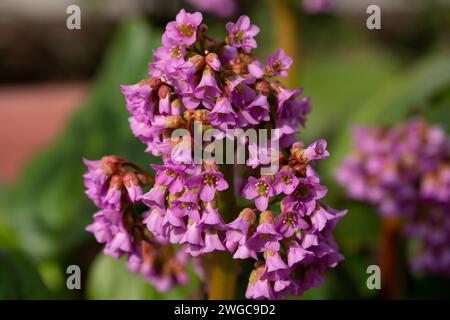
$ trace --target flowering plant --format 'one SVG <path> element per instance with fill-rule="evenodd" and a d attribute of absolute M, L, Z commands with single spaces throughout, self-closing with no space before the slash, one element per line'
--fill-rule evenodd
<path fill-rule="evenodd" d="M 254 267 L 250 274 L 246 294 L 246 298 L 263 299 L 282 298 L 289 294 L 298 295 L 321 282 L 324 270 L 335 266 L 342 259 L 331 232 L 345 212 L 332 209 L 321 202 L 327 192 L 313 166 L 314 162 L 329 157 L 325 140 L 321 139 L 306 147 L 301 141 L 297 141 L 298 127 L 303 126 L 310 107 L 310 99 L 302 96 L 302 89 L 288 89 L 273 77 L 286 77 L 292 61 L 281 48 L 263 64 L 251 52 L 258 46 L 254 38 L 260 30 L 245 16 L 241 16 L 236 23 L 226 23 L 227 36 L 223 42 L 206 35 L 207 26 L 202 23 L 202 15 L 181 10 L 174 21 L 168 23 L 162 38 L 162 46 L 155 50 L 149 68 L 150 77 L 136 84 L 121 86 L 130 116 L 129 121 L 133 134 L 148 146 L 146 151 L 161 158 L 162 164 L 153 164 L 154 175 L 125 159 L 109 155 L 95 161 L 84 160 L 89 170 L 84 176 L 87 196 L 101 209 L 94 216 L 94 222 L 86 228 L 100 242 L 105 244 L 104 253 L 117 258 L 126 256 L 129 269 L 140 273 L 160 290 L 188 281 L 186 266 L 190 259 L 206 282 L 210 298 L 233 298 L 241 260 L 254 260 Z M 229 148 L 222 153 L 216 145 L 210 157 L 198 159 L 194 155 L 198 151 L 203 154 L 210 146 L 191 137 L 213 128 L 212 140 L 216 143 L 232 140 L 237 130 L 271 130 L 270 142 L 260 145 L 246 135 L 237 138 L 249 153 L 244 162 L 237 161 L 241 153 Z M 225 163 L 220 159 L 220 155 L 230 160 Z"/>
<path fill-rule="evenodd" d="M 371 127 L 357 127 L 354 131 L 354 144 L 352 153 L 345 159 L 337 172 L 337 179 L 346 189 L 351 198 L 372 203 L 377 207 L 380 214 L 385 217 L 392 217 L 403 220 L 405 234 L 419 243 L 418 250 L 412 261 L 413 269 L 450 276 L 450 139 L 442 128 L 428 124 L 425 120 L 418 118 L 391 128 L 379 126 Z"/>

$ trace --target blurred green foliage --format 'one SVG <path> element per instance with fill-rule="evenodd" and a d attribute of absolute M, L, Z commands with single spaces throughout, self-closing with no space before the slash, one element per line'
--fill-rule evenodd
<path fill-rule="evenodd" d="M 192 270 L 189 271 L 190 277 L 190 281 L 185 285 L 175 287 L 167 292 L 160 293 L 145 280 L 143 276 L 131 273 L 125 266 L 126 260 L 116 260 L 109 256 L 103 255 L 99 255 L 96 259 L 91 268 L 89 275 L 87 289 L 87 298 L 92 299 L 120 299 L 124 300 L 131 299 L 183 299 L 191 297 L 199 290 L 200 283 L 198 278 Z"/>
<path fill-rule="evenodd" d="M 450 89 L 450 55 L 446 54 L 433 54 L 417 62 L 412 68 L 403 71 L 388 81 L 367 101 L 361 105 L 354 114 L 340 122 L 341 128 L 348 128 L 353 124 L 369 125 L 378 124 L 393 124 L 406 119 L 415 115 L 427 117 L 437 113 L 435 108 L 439 109 L 441 124 L 448 129 L 450 128 L 450 118 L 446 119 L 442 117 L 442 110 L 449 109 L 448 100 L 448 96 Z M 328 167 L 333 171 L 349 149 L 351 138 L 349 130 L 343 130 L 342 135 L 337 139 L 336 143 L 333 147 L 334 153 L 333 164 Z"/>
<path fill-rule="evenodd" d="M 17 247 L 29 256 L 45 264 L 49 260 L 59 261 L 61 273 L 65 269 L 64 265 L 75 263 L 83 264 L 82 257 L 73 257 L 74 252 L 89 236 L 83 229 L 90 221 L 95 208 L 85 196 L 82 175 L 85 170 L 82 158 L 96 159 L 106 154 L 115 154 L 128 157 L 145 167 L 156 160 L 143 152 L 146 147 L 133 138 L 128 126 L 127 114 L 119 87 L 122 83 L 134 83 L 145 77 L 152 50 L 160 41 L 160 32 L 149 28 L 144 20 L 136 19 L 127 22 L 120 28 L 94 81 L 91 94 L 87 102 L 73 118 L 65 131 L 54 145 L 34 159 L 23 175 L 20 183 L 11 190 L 7 190 L 7 206 L 0 209 L 0 244 Z"/>
<path fill-rule="evenodd" d="M 10 206 L 8 210 L 14 213 L 9 215 L 14 226 L 21 226 L 14 231 L 22 248 L 35 258 L 47 258 L 56 256 L 80 243 L 87 236 L 84 227 L 92 218 L 85 212 L 91 212 L 95 209 L 83 194 L 84 190 L 82 174 L 86 170 L 81 158 L 96 159 L 106 154 L 116 154 L 131 158 L 145 166 L 153 160 L 143 152 L 145 146 L 132 137 L 126 120 L 127 112 L 123 105 L 123 99 L 118 86 L 123 83 L 133 83 L 144 77 L 147 69 L 146 65 L 150 58 L 151 49 L 159 42 L 159 33 L 151 31 L 142 20 L 132 20 L 122 27 L 117 36 L 94 83 L 91 94 L 87 102 L 70 122 L 66 131 L 60 137 L 57 143 L 32 161 L 32 165 L 27 168 L 18 187 L 10 192 Z"/>
<path fill-rule="evenodd" d="M 441 53 L 431 53 L 395 75 L 385 82 L 357 108 L 339 121 L 337 133 L 333 138 L 329 139 L 332 156 L 322 171 L 330 191 L 329 196 L 334 202 L 337 207 L 349 209 L 349 214 L 338 226 L 336 230 L 337 240 L 347 261 L 340 266 L 339 270 L 348 274 L 357 290 L 359 297 L 367 297 L 375 296 L 376 292 L 368 290 L 364 283 L 367 278 L 364 267 L 377 262 L 379 219 L 374 209 L 367 205 L 346 200 L 342 190 L 336 183 L 334 179 L 335 170 L 349 150 L 352 138 L 350 128 L 354 125 L 392 124 L 403 121 L 415 116 L 421 116 L 427 118 L 430 122 L 438 124 L 450 132 L 450 55 Z M 450 297 L 450 280 L 426 275 L 408 274 L 407 292 L 409 298 L 439 298 Z"/>
<path fill-rule="evenodd" d="M 51 297 L 50 292 L 43 282 L 36 267 L 36 263 L 31 259 L 18 251 L 5 249 L 0 247 L 0 298 L 5 299 L 47 299 Z"/>
<path fill-rule="evenodd" d="M 158 160 L 144 153 L 145 146 L 132 136 L 128 126 L 127 112 L 118 86 L 123 83 L 134 83 L 145 77 L 152 50 L 159 45 L 161 30 L 136 17 L 120 27 L 96 77 L 88 101 L 73 118 L 65 131 L 54 145 L 33 160 L 16 187 L 0 190 L 0 298 L 54 298 L 127 299 L 175 299 L 193 297 L 201 285 L 196 277 L 187 285 L 163 294 L 158 293 L 140 276 L 132 274 L 125 268 L 125 263 L 97 253 L 100 247 L 83 228 L 90 222 L 95 208 L 84 195 L 82 176 L 85 169 L 81 158 L 97 159 L 106 154 L 115 154 L 127 157 L 144 167 Z M 375 298 L 379 292 L 368 290 L 366 286 L 366 266 L 377 263 L 377 251 L 379 220 L 372 208 L 346 199 L 341 189 L 334 181 L 334 171 L 349 147 L 351 125 L 359 123 L 369 124 L 397 122 L 413 115 L 420 114 L 450 130 L 450 59 L 448 55 L 433 53 L 422 59 L 411 58 L 406 65 L 397 53 L 377 45 L 367 33 L 352 31 L 348 24 L 339 24 L 336 18 L 318 19 L 322 24 L 306 22 L 301 24 L 301 28 L 312 27 L 304 32 L 308 42 L 318 33 L 321 42 L 329 39 L 330 28 L 340 31 L 325 47 L 318 46 L 309 50 L 302 57 L 298 82 L 305 87 L 305 94 L 312 97 L 313 110 L 300 137 L 307 143 L 322 137 L 327 139 L 332 156 L 318 167 L 330 192 L 326 202 L 337 208 L 349 208 L 349 213 L 338 226 L 335 233 L 345 259 L 337 268 L 329 272 L 325 284 L 306 293 L 301 299 L 352 298 Z M 449 296 L 448 281 L 417 275 L 409 275 L 409 297 L 420 298 Z M 263 31 L 259 36 L 261 58 L 275 49 L 270 24 L 270 13 L 261 5 L 252 15 Z M 65 268 L 71 264 L 81 265 L 83 273 L 83 292 L 71 292 L 65 289 Z M 223 34 L 223 22 L 209 21 L 213 33 Z"/>

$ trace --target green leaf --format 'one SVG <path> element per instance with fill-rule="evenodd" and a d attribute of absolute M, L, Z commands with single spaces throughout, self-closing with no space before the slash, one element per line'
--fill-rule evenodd
<path fill-rule="evenodd" d="M 106 154 L 116 154 L 130 158 L 145 167 L 156 159 L 144 153 L 145 146 L 132 136 L 127 120 L 128 116 L 119 87 L 121 83 L 134 83 L 145 77 L 152 50 L 160 43 L 160 31 L 153 31 L 142 19 L 136 18 L 125 23 L 119 30 L 106 56 L 93 85 L 92 93 L 86 103 L 73 118 L 65 131 L 54 145 L 31 161 L 18 187 L 12 191 L 7 212 L 14 227 L 21 247 L 34 257 L 47 258 L 66 252 L 88 237 L 83 227 L 89 223 L 95 208 L 85 196 L 82 178 L 82 174 L 86 170 L 82 162 L 83 157 L 96 159 Z"/>
<path fill-rule="evenodd" d="M 354 287 L 355 297 L 371 298 L 377 293 L 367 289 L 366 284 L 367 276 L 365 268 L 369 265 L 376 263 L 377 259 L 378 234 L 379 226 L 378 216 L 371 207 L 365 204 L 347 201 L 343 201 L 343 189 L 338 186 L 334 179 L 335 170 L 349 150 L 351 141 L 350 126 L 356 125 L 394 124 L 403 121 L 416 114 L 420 114 L 433 121 L 449 126 L 445 119 L 450 120 L 450 56 L 433 55 L 422 60 L 392 79 L 388 81 L 379 89 L 359 108 L 354 110 L 354 114 L 345 113 L 345 117 L 337 127 L 337 138 L 331 141 L 329 148 L 333 156 L 324 163 L 323 169 L 325 182 L 330 191 L 328 198 L 332 200 L 334 206 L 340 208 L 348 208 L 349 213 L 337 226 L 335 234 L 345 260 L 338 268 L 340 275 L 339 279 L 348 278 L 348 285 Z"/>
<path fill-rule="evenodd" d="M 349 149 L 351 138 L 351 134 L 349 128 L 353 125 L 394 124 L 407 119 L 411 116 L 418 114 L 424 114 L 429 107 L 435 97 L 450 87 L 450 57 L 447 55 L 433 55 L 423 59 L 404 72 L 387 83 L 380 89 L 365 103 L 361 106 L 353 116 L 348 117 L 348 121 L 342 123 L 342 132 L 336 142 L 329 148 L 333 151 L 333 155 L 329 161 L 326 172 L 328 179 L 332 177 L 336 169 Z"/>
<path fill-rule="evenodd" d="M 444 128 L 450 133 L 450 85 L 449 88 L 442 93 L 442 95 L 437 96 L 432 103 L 431 107 L 425 110 L 425 117 L 432 123 L 440 126 Z"/>
<path fill-rule="evenodd" d="M 337 204 L 337 208 L 348 208 L 348 214 L 339 223 L 336 228 L 334 233 L 341 252 L 345 258 L 338 267 L 340 285 L 347 288 L 352 287 L 352 298 L 359 297 L 370 298 L 378 293 L 373 290 L 369 290 L 366 285 L 367 276 L 366 269 L 368 266 L 376 263 L 378 257 L 379 225 L 379 217 L 373 208 L 363 203 L 352 201 L 347 201 Z"/>
<path fill-rule="evenodd" d="M 17 241 L 15 233 L 12 227 L 10 219 L 6 212 L 6 209 L 4 205 L 7 193 L 0 185 L 0 247 L 17 247 Z"/>
<path fill-rule="evenodd" d="M 189 283 L 185 285 L 176 287 L 164 293 L 157 292 L 152 285 L 148 283 L 142 275 L 133 273 L 128 270 L 125 265 L 125 259 L 117 260 L 107 255 L 99 254 L 95 260 L 90 270 L 87 283 L 87 297 L 90 299 L 108 299 L 112 300 L 119 299 L 186 299 L 194 291 L 199 287 L 199 280 L 191 270 Z"/>
<path fill-rule="evenodd" d="M 394 75 L 398 68 L 395 57 L 385 52 L 370 47 L 364 49 L 348 50 L 344 53 L 338 51 L 332 55 L 319 52 L 306 56 L 302 71 L 302 78 L 299 82 L 304 88 L 305 96 L 311 96 L 312 110 L 307 119 L 306 128 L 301 130 L 300 139 L 308 143 L 321 138 L 332 140 L 343 128 L 342 124 L 360 107 L 361 101 L 372 95 L 374 88 L 379 88 Z"/>
<path fill-rule="evenodd" d="M 33 260 L 21 252 L 14 250 L 8 250 L 0 248 L 0 299 L 46 299 L 50 298 L 50 293 L 42 281 L 36 268 Z"/>

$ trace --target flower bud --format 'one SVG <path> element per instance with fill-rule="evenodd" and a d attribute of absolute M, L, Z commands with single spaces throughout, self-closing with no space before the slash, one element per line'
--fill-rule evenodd
<path fill-rule="evenodd" d="M 208 123 L 209 121 L 209 115 L 210 111 L 205 109 L 201 109 L 203 110 L 196 110 L 194 114 L 194 120 L 203 122 L 204 123 Z"/>
<path fill-rule="evenodd" d="M 115 173 L 117 169 L 117 165 L 119 161 L 117 157 L 113 156 L 104 156 L 103 158 L 102 156 L 101 168 L 103 172 L 104 172 L 106 176 L 110 176 L 114 174 Z"/>
<path fill-rule="evenodd" d="M 123 177 L 123 184 L 128 188 L 132 187 L 133 185 L 137 185 L 139 184 L 138 180 L 137 175 L 131 172 L 127 172 Z"/>
<path fill-rule="evenodd" d="M 221 65 L 221 63 L 217 54 L 215 53 L 208 53 L 205 58 L 206 62 L 213 70 L 217 71 L 220 69 Z"/>
<path fill-rule="evenodd" d="M 151 87 L 152 89 L 156 89 L 160 87 L 162 83 L 162 81 L 158 78 L 154 77 L 150 77 L 150 78 L 145 79 L 139 82 L 139 85 L 142 86 L 147 85 Z"/>
<path fill-rule="evenodd" d="M 201 25 L 200 23 L 199 30 L 199 31 L 204 33 L 205 32 L 208 30 L 208 26 L 204 23 L 202 23 Z"/>
<path fill-rule="evenodd" d="M 121 188 L 123 184 L 123 180 L 121 176 L 117 175 L 113 175 L 110 180 L 110 183 L 109 188 L 121 189 L 119 188 Z"/>
<path fill-rule="evenodd" d="M 171 90 L 169 86 L 165 85 L 161 85 L 159 88 L 158 92 L 158 96 L 161 100 L 162 99 L 166 98 L 169 93 L 170 95 L 170 93 Z"/>
<path fill-rule="evenodd" d="M 138 173 L 140 172 L 136 173 L 136 176 L 140 184 L 145 185 L 151 184 L 154 183 L 154 176 L 150 174 L 148 174 Z"/>
<path fill-rule="evenodd" d="M 275 215 L 272 211 L 268 210 L 265 210 L 267 211 L 263 211 L 260 215 L 259 225 L 260 224 L 266 223 L 273 224 L 275 220 Z"/>
<path fill-rule="evenodd" d="M 303 143 L 298 142 L 293 144 L 290 150 L 292 158 L 296 160 L 296 161 L 300 163 L 304 163 L 305 162 L 304 155 L 304 147 Z"/>
<path fill-rule="evenodd" d="M 209 115 L 210 111 L 205 109 L 201 109 L 197 110 L 186 110 L 183 114 L 183 118 L 186 122 L 195 121 L 199 121 L 205 124 L 209 123 Z"/>
<path fill-rule="evenodd" d="M 182 105 L 181 101 L 178 97 L 177 99 L 174 99 L 171 103 L 171 114 L 173 115 L 177 115 L 177 116 L 181 115 Z"/>
<path fill-rule="evenodd" d="M 157 255 L 157 253 L 156 249 L 154 245 L 147 241 L 142 241 L 141 244 L 141 248 L 142 256 L 144 260 L 144 262 L 150 266 L 153 266 L 154 263 Z"/>
<path fill-rule="evenodd" d="M 268 82 L 264 80 L 259 80 L 255 85 L 255 89 L 262 94 L 268 96 L 270 93 L 271 88 L 269 83 Z"/>
<path fill-rule="evenodd" d="M 251 273 L 249 279 L 249 283 L 253 284 L 257 284 L 255 283 L 259 281 L 259 280 L 264 271 L 264 265 L 259 265 L 261 266 L 257 266 Z"/>
<path fill-rule="evenodd" d="M 184 122 L 181 116 L 175 115 L 173 116 L 168 116 L 164 117 L 164 123 L 166 127 L 166 128 L 170 128 L 173 129 L 181 127 L 181 126 L 183 123 Z"/>
<path fill-rule="evenodd" d="M 199 70 L 203 69 L 205 65 L 205 58 L 202 56 L 198 54 L 195 55 L 189 58 L 189 62 L 193 64 L 196 69 Z"/>
<path fill-rule="evenodd" d="M 256 217 L 256 214 L 254 210 L 250 208 L 245 208 L 240 212 L 239 216 L 243 218 L 245 220 L 251 223 L 253 223 Z"/>

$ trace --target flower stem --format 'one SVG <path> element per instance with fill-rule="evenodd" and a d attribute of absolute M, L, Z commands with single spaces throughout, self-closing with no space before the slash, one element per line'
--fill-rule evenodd
<path fill-rule="evenodd" d="M 205 267 L 208 292 L 208 299 L 212 300 L 227 299 L 231 299 L 235 298 L 235 294 L 237 282 L 237 261 L 232 259 L 232 257 L 229 253 L 223 252 L 215 252 L 205 257 Z M 226 223 L 237 217 L 237 208 L 236 199 L 234 191 L 233 166 L 231 165 L 222 165 L 220 170 L 224 175 L 229 184 L 229 188 L 228 189 L 218 193 L 218 206 L 221 214 Z"/>
<path fill-rule="evenodd" d="M 298 83 L 298 59 L 297 58 L 300 54 L 300 32 L 299 17 L 295 15 L 293 8 L 292 9 L 288 0 L 268 0 L 269 8 L 272 13 L 273 19 L 273 26 L 275 27 L 274 36 L 277 42 L 277 46 L 284 49 L 287 55 L 291 56 L 293 59 L 293 64 L 289 70 L 288 77 L 283 81 L 286 85 L 295 87 Z"/>
<path fill-rule="evenodd" d="M 382 219 L 380 246 L 380 261 L 382 290 L 382 299 L 403 299 L 405 292 L 405 268 L 406 264 L 404 254 L 404 240 L 401 234 L 402 226 L 400 219 L 386 217 Z"/>

